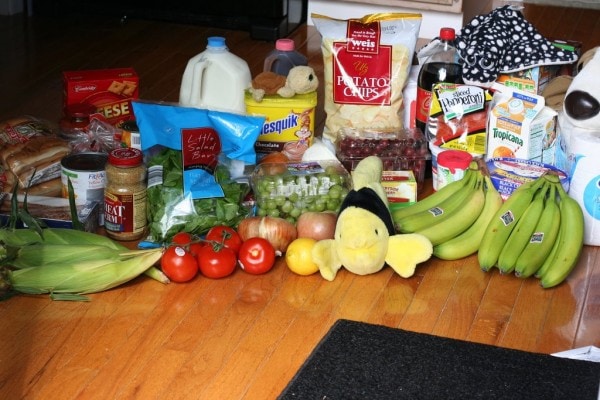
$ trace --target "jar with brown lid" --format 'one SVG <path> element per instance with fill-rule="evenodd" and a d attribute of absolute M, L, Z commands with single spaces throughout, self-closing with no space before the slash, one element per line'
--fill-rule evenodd
<path fill-rule="evenodd" d="M 60 137 L 69 141 L 78 140 L 87 137 L 88 130 L 90 122 L 90 115 L 95 112 L 95 108 L 91 105 L 81 103 L 83 104 L 75 104 L 68 106 L 65 110 L 65 115 L 59 122 L 59 135 Z"/>
<path fill-rule="evenodd" d="M 112 150 L 109 154 L 106 166 L 106 184 L 104 194 L 105 213 L 104 218 L 105 229 L 108 236 L 116 240 L 127 241 L 140 239 L 144 235 L 147 224 L 146 205 L 146 193 L 147 189 L 146 178 L 146 168 L 143 162 L 143 155 L 140 150 L 133 148 L 119 148 Z"/>

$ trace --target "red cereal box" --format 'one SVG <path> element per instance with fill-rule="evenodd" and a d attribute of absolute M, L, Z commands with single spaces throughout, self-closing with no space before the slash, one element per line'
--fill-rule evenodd
<path fill-rule="evenodd" d="M 112 124 L 118 126 L 125 121 L 134 119 L 133 110 L 131 106 L 131 100 L 139 98 L 139 79 L 134 69 L 130 68 L 117 68 L 115 69 L 68 71 L 63 72 L 64 90 L 64 106 L 65 110 L 73 104 L 91 104 Z"/>

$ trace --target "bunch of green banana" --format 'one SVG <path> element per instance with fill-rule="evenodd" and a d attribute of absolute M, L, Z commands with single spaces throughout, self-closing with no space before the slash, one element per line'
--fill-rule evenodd
<path fill-rule="evenodd" d="M 561 224 L 561 218 L 559 206 L 556 200 L 557 190 L 555 185 L 551 185 L 549 195 L 545 201 L 543 210 L 532 234 L 526 243 L 524 248 L 518 256 L 515 265 L 515 275 L 522 278 L 527 278 L 533 275 L 537 271 L 547 258 L 556 242 Z"/>
<path fill-rule="evenodd" d="M 493 217 L 486 229 L 478 253 L 478 259 L 481 268 L 485 271 L 497 266 L 502 274 L 514 272 L 517 277 L 526 278 L 534 275 L 539 278 L 544 288 L 556 286 L 566 279 L 578 262 L 583 244 L 584 221 L 582 211 L 578 203 L 565 192 L 557 176 L 553 174 L 546 174 L 541 177 L 520 186 L 503 204 Z"/>
<path fill-rule="evenodd" d="M 406 222 L 410 223 L 410 218 L 415 219 L 413 216 L 421 213 L 428 213 L 437 207 L 443 202 L 451 198 L 462 191 L 474 174 L 474 171 L 468 167 L 463 178 L 459 180 L 451 182 L 429 196 L 407 207 L 396 209 L 392 212 L 392 217 L 397 229 L 401 232 L 405 230 L 404 226 Z"/>
<path fill-rule="evenodd" d="M 504 246 L 519 220 L 523 215 L 531 203 L 535 194 L 544 182 L 542 179 L 536 179 L 521 185 L 514 191 L 495 213 L 487 227 L 483 235 L 478 251 L 478 258 L 479 264 L 482 270 L 487 271 L 496 266 L 501 252 Z"/>
<path fill-rule="evenodd" d="M 485 199 L 483 208 L 475 221 L 468 228 L 458 235 L 433 247 L 433 253 L 436 257 L 446 260 L 455 260 L 467 257 L 477 252 L 479 248 L 483 235 L 492 218 L 503 203 L 503 199 L 494 186 L 489 175 L 484 175 L 485 193 Z"/>
<path fill-rule="evenodd" d="M 411 206 L 394 211 L 392 215 L 397 229 L 403 233 L 413 232 L 421 234 L 429 239 L 434 247 L 434 255 L 441 259 L 452 260 L 467 257 L 477 251 L 484 229 L 495 210 L 501 205 L 502 199 L 492 183 L 487 173 L 483 173 L 484 169 L 478 161 L 474 161 L 467 170 L 463 178 L 445 186 L 435 193 Z"/>
<path fill-rule="evenodd" d="M 518 257 L 525 247 L 530 241 L 531 236 L 534 232 L 544 208 L 544 204 L 546 201 L 547 185 L 543 185 L 535 194 L 532 201 L 527 207 L 520 218 L 515 223 L 514 228 L 504 243 L 498 256 L 497 265 L 501 273 L 505 274 L 512 273 L 515 269 L 515 265 Z"/>
<path fill-rule="evenodd" d="M 583 246 L 584 234 L 584 219 L 582 210 L 578 202 L 567 194 L 558 180 L 558 178 L 554 177 L 554 184 L 559 194 L 560 225 L 557 237 L 548 256 L 537 270 L 534 275 L 539 278 L 542 287 L 549 288 L 556 286 L 564 281 L 576 266 L 579 260 Z"/>

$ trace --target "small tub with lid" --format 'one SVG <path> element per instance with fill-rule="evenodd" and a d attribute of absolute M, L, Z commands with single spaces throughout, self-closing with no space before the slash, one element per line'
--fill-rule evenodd
<path fill-rule="evenodd" d="M 437 157 L 437 181 L 436 190 L 438 190 L 450 183 L 462 179 L 473 158 L 471 154 L 465 151 L 459 150 L 443 150 Z"/>

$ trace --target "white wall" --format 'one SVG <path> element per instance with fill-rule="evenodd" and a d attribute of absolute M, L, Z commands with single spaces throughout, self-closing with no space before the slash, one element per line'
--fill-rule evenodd
<path fill-rule="evenodd" d="M 524 0 L 525 4 L 526 3 L 557 6 L 566 7 L 571 7 L 593 9 L 600 9 L 600 0 Z"/>
<path fill-rule="evenodd" d="M 421 13 L 423 17 L 420 29 L 420 37 L 430 39 L 438 36 L 441 27 L 451 27 L 458 31 L 463 27 L 463 13 L 446 13 L 395 7 L 382 6 L 369 4 L 355 3 L 345 3 L 341 6 L 339 2 L 334 2 L 323 0 L 308 0 L 308 24 L 312 26 L 311 13 L 316 13 L 341 19 L 358 18 L 368 14 L 380 12 L 404 12 Z"/>

